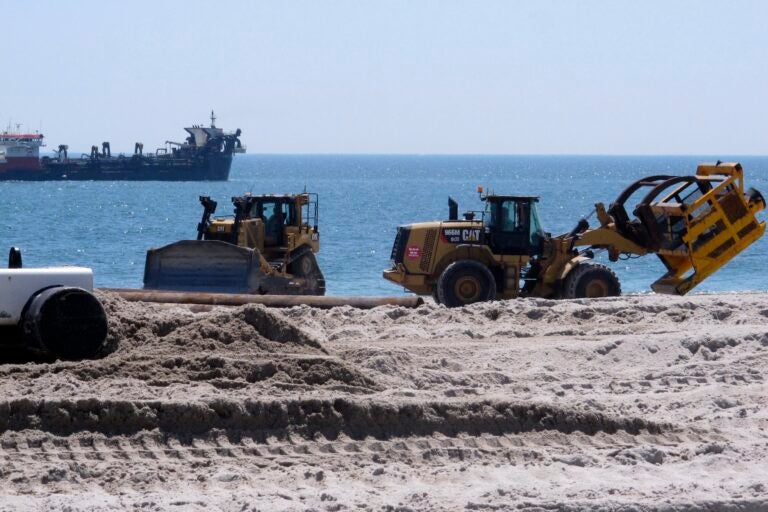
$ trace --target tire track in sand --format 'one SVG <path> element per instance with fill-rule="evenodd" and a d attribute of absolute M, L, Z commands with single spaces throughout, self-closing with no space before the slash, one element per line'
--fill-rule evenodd
<path fill-rule="evenodd" d="M 312 440 L 297 438 L 280 439 L 273 437 L 262 439 L 247 435 L 237 438 L 220 433 L 204 437 L 186 438 L 154 432 L 141 433 L 131 437 L 113 437 L 91 433 L 65 438 L 39 433 L 32 434 L 22 433 L 5 434 L 1 442 L 0 461 L 6 463 L 45 462 L 81 462 L 102 461 L 115 462 L 219 460 L 236 460 L 258 459 L 277 461 L 339 457 L 384 456 L 389 459 L 404 457 L 419 459 L 509 459 L 525 451 L 546 449 L 584 451 L 602 451 L 650 445 L 673 447 L 720 442 L 723 438 L 715 433 L 687 432 L 651 434 L 588 434 L 537 433 L 470 436 L 464 434 L 451 437 L 438 434 L 387 439 L 355 439 L 345 436 L 330 440 L 319 434 Z"/>

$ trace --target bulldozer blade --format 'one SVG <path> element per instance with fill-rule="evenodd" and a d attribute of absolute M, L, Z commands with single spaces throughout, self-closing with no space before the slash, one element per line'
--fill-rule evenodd
<path fill-rule="evenodd" d="M 260 282 L 266 277 L 260 267 L 260 255 L 257 251 L 220 241 L 205 241 L 184 240 L 161 247 L 148 250 L 145 264 L 144 289 L 233 293 L 254 293 L 259 287 Z"/>
<path fill-rule="evenodd" d="M 185 240 L 147 251 L 144 278 L 144 289 L 157 290 L 240 294 L 309 295 L 324 295 L 325 285 L 323 276 L 316 265 L 308 275 L 291 275 L 270 267 L 262 258 L 258 250 L 239 246 L 227 242 L 212 240 Z M 310 253 L 313 263 L 315 257 Z"/>

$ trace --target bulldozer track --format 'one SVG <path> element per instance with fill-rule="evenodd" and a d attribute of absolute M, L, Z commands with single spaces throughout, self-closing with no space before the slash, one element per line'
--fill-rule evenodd
<path fill-rule="evenodd" d="M 612 394 L 645 394 L 672 393 L 685 391 L 691 388 L 718 385 L 736 386 L 753 385 L 762 385 L 766 382 L 763 376 L 756 374 L 725 374 L 710 376 L 696 376 L 668 375 L 637 380 L 629 380 L 613 381 L 607 384 L 602 383 L 596 384 L 589 382 L 574 382 L 560 383 L 557 387 L 556 394 L 561 395 L 568 393 L 591 393 L 596 390 L 603 390 Z"/>
<path fill-rule="evenodd" d="M 219 402 L 191 405 L 148 402 L 29 402 L 0 404 L 5 416 L 0 418 L 8 427 L 0 436 L 0 462 L 11 465 L 32 462 L 55 463 L 122 462 L 155 464 L 169 462 L 240 461 L 244 464 L 292 464 L 330 458 L 354 458 L 362 461 L 403 460 L 428 464 L 436 460 L 518 460 L 541 459 L 543 452 L 579 452 L 610 451 L 647 445 L 675 447 L 722 441 L 718 432 L 693 430 L 632 417 L 613 417 L 537 403 L 492 401 L 408 402 L 395 406 L 375 402 L 336 400 L 324 402 L 316 400 L 243 404 Z M 71 421 L 65 427 L 51 418 L 59 413 Z M 163 412 L 173 411 L 174 423 L 162 418 Z M 92 415 L 102 415 L 96 423 L 88 423 Z M 139 409 L 144 423 L 131 414 Z"/>
<path fill-rule="evenodd" d="M 30 437 L 23 435 L 6 435 L 0 444 L 0 461 L 7 463 L 40 462 L 139 461 L 250 460 L 277 461 L 309 459 L 320 457 L 359 457 L 376 460 L 383 456 L 387 459 L 414 458 L 425 460 L 440 459 L 507 459 L 524 457 L 534 451 L 545 449 L 592 450 L 613 450 L 651 444 L 670 447 L 691 444 L 711 443 L 722 439 L 718 434 L 686 432 L 671 434 L 604 434 L 592 436 L 568 434 L 542 436 L 516 435 L 491 435 L 450 437 L 437 435 L 383 440 L 375 439 L 355 440 L 347 438 L 333 440 L 319 439 L 258 440 L 246 437 L 231 441 L 225 434 L 217 437 L 187 439 L 155 433 L 143 433 L 130 438 L 112 438 L 101 435 L 87 435 L 76 438 L 50 436 Z"/>

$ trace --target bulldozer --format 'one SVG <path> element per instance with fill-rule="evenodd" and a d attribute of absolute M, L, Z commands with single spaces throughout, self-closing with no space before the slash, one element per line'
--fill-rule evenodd
<path fill-rule="evenodd" d="M 233 197 L 234 215 L 229 217 L 213 217 L 218 204 L 207 195 L 199 198 L 204 211 L 198 224 L 196 240 L 183 240 L 158 248 L 149 249 L 146 257 L 143 289 L 198 292 L 297 295 L 325 295 L 325 280 L 315 256 L 320 248 L 318 224 L 318 194 L 304 192 L 292 195 L 247 195 Z"/>
<path fill-rule="evenodd" d="M 621 295 L 621 285 L 615 273 L 606 265 L 594 261 L 596 251 L 607 251 L 609 261 L 655 254 L 666 268 L 666 273 L 651 285 L 652 291 L 665 294 L 684 295 L 761 237 L 767 226 L 755 216 L 767 206 L 763 196 L 753 187 L 745 191 L 742 166 L 738 163 L 700 164 L 694 176 L 653 175 L 631 183 L 607 209 L 602 202 L 594 206 L 599 226 L 592 227 L 582 218 L 570 232 L 555 237 L 543 230 L 537 211 L 538 197 L 488 194 L 484 196 L 482 186 L 477 189 L 486 208 L 480 212 L 468 212 L 459 220 L 457 203 L 449 197 L 449 220 L 402 225 L 398 228 L 391 255 L 392 266 L 383 273 L 384 278 L 420 295 L 432 295 L 437 302 L 452 307 L 488 300 L 522 297 L 562 298 L 593 298 Z M 640 197 L 630 216 L 627 210 L 628 200 Z"/>

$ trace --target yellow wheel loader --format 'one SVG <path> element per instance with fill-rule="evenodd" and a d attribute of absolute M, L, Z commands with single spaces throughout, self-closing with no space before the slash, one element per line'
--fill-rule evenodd
<path fill-rule="evenodd" d="M 743 171 L 739 163 L 719 163 L 699 165 L 694 176 L 657 175 L 641 179 L 626 188 L 607 209 L 601 202 L 594 207 L 600 224 L 592 229 L 584 218 L 568 233 L 553 237 L 542 230 L 536 207 L 539 198 L 528 196 L 481 195 L 486 207 L 483 212 L 468 212 L 459 220 L 457 203 L 449 198 L 449 220 L 399 226 L 391 255 L 392 267 L 384 272 L 384 278 L 420 295 L 432 295 L 437 302 L 453 307 L 480 301 L 520 297 L 575 298 L 615 296 L 621 293 L 620 281 L 609 267 L 592 261 L 595 250 L 606 250 L 610 261 L 649 254 L 657 255 L 668 271 L 650 287 L 658 293 L 684 295 L 763 235 L 766 227 L 755 215 L 765 208 L 765 199 L 756 189 L 744 190 Z M 629 216 L 626 203 L 634 197 L 641 197 Z"/>
<path fill-rule="evenodd" d="M 320 247 L 318 224 L 318 194 L 303 193 L 294 195 L 247 195 L 232 198 L 234 217 L 213 217 L 218 204 L 207 196 L 200 197 L 203 213 L 196 240 L 184 240 L 162 247 L 148 250 L 145 264 L 144 289 L 163 290 L 232 293 L 298 295 L 325 295 L 325 280 L 315 257 Z"/>

